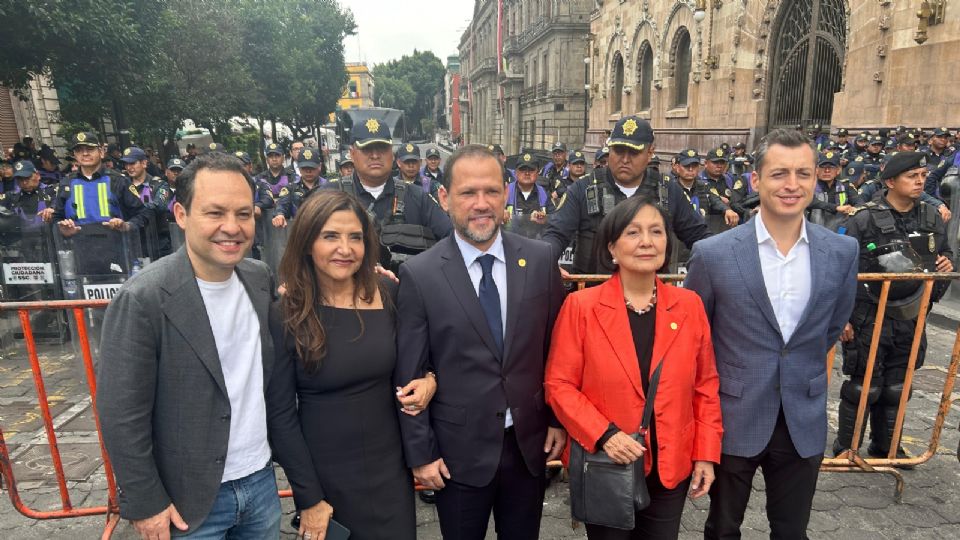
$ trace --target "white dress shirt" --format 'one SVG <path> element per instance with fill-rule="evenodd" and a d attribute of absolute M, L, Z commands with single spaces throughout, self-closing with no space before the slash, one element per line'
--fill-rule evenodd
<path fill-rule="evenodd" d="M 811 290 L 811 275 L 809 241 L 807 236 L 806 219 L 803 222 L 799 239 L 786 255 L 781 254 L 774 239 L 770 235 L 762 220 L 762 209 L 756 219 L 756 227 L 759 255 L 765 287 L 782 335 L 784 343 L 788 343 L 797 326 L 810 298 Z"/>
<path fill-rule="evenodd" d="M 483 272 L 482 267 L 477 258 L 486 254 L 493 255 L 495 259 L 491 272 L 499 294 L 501 318 L 503 324 L 504 340 L 505 338 L 505 326 L 507 318 L 507 285 L 506 264 L 502 238 L 499 230 L 493 243 L 487 251 L 482 251 L 461 238 L 460 233 L 455 231 L 455 240 L 462 256 L 474 289 L 479 298 L 479 287 Z M 506 413 L 505 428 L 513 425 L 512 416 L 508 406 Z"/>

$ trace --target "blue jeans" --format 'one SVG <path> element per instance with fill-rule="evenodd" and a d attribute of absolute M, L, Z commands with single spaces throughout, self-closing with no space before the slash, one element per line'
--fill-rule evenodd
<path fill-rule="evenodd" d="M 174 537 L 195 540 L 255 540 L 278 539 L 280 532 L 281 509 L 275 475 L 272 464 L 261 470 L 246 477 L 222 483 L 209 515 L 197 528 L 182 535 L 177 535 L 174 528 Z"/>

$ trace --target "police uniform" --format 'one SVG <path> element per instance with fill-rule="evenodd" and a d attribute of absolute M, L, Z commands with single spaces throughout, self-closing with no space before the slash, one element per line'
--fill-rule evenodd
<path fill-rule="evenodd" d="M 89 178 L 84 176 L 80 169 L 68 175 L 61 181 L 55 201 L 53 217 L 54 222 L 70 219 L 78 225 L 106 222 L 113 218 L 121 218 L 136 227 L 142 227 L 146 222 L 145 208 L 136 189 L 132 185 L 129 180 L 118 172 L 102 166 Z M 80 146 L 90 146 L 99 147 L 99 142 L 94 134 L 81 132 L 73 136 L 73 148 Z"/>
<path fill-rule="evenodd" d="M 847 181 L 841 178 L 838 170 L 838 176 L 830 183 L 818 179 L 816 183 L 814 197 L 807 209 L 807 217 L 811 222 L 832 228 L 837 224 L 839 216 L 837 210 L 838 206 L 855 206 L 861 203 L 858 190 Z M 818 167 L 831 166 L 839 169 L 840 154 L 831 151 L 819 154 L 817 163 Z"/>
<path fill-rule="evenodd" d="M 554 176 L 553 180 L 547 179 L 551 195 L 555 197 L 555 200 L 560 200 L 566 192 L 567 188 L 579 179 L 571 176 L 569 166 L 564 168 L 563 173 Z M 567 164 L 581 163 L 586 165 L 585 157 L 581 151 L 571 151 L 567 159 Z"/>
<path fill-rule="evenodd" d="M 56 186 L 47 186 L 41 183 L 36 188 L 29 191 L 21 189 L 11 193 L 0 193 L 0 205 L 5 211 L 5 217 L 12 218 L 15 214 L 18 220 L 10 220 L 4 219 L 4 229 L 13 227 L 19 230 L 34 230 L 40 228 L 43 222 L 38 214 L 47 208 L 52 208 L 56 192 Z M 14 166 L 14 179 L 30 178 L 34 173 L 39 173 L 32 162 L 28 160 L 20 160 Z"/>
<path fill-rule="evenodd" d="M 839 231 L 857 239 L 860 246 L 860 272 L 935 271 L 938 255 L 952 256 L 947 244 L 946 227 L 937 209 L 918 200 L 912 209 L 901 214 L 888 203 L 885 190 L 881 196 L 859 207 L 856 214 L 847 218 Z M 882 324 L 874 371 L 869 392 L 871 440 L 868 452 L 873 457 L 887 456 L 917 321 L 922 282 L 895 281 L 891 283 L 885 319 Z M 859 284 L 856 303 L 850 321 L 854 334 L 853 341 L 843 344 L 843 373 L 849 377 L 841 387 L 838 436 L 834 444 L 835 454 L 850 446 L 873 333 L 880 286 L 880 282 Z M 883 175 L 885 179 L 894 178 L 904 172 L 924 166 L 922 152 L 901 152 L 886 165 Z M 932 301 L 940 300 L 950 282 L 939 281 L 934 284 Z M 915 367 L 920 368 L 923 364 L 927 338 L 922 335 Z"/>
<path fill-rule="evenodd" d="M 558 211 L 548 217 L 548 224 L 542 239 L 552 245 L 558 258 L 572 241 L 576 240 L 576 249 L 572 269 L 573 273 L 596 273 L 598 265 L 593 256 L 593 240 L 603 216 L 628 197 L 616 183 L 608 168 L 604 168 L 576 182 L 568 188 L 565 196 L 558 205 Z M 676 182 L 666 182 L 663 177 L 648 171 L 632 196 L 645 196 L 668 212 L 675 235 L 689 247 L 695 242 L 711 235 L 700 215 L 695 212 Z M 635 116 L 627 116 L 616 123 L 608 146 L 620 145 L 643 152 L 654 142 L 654 132 L 647 121 Z"/>
<path fill-rule="evenodd" d="M 510 220 L 504 224 L 505 229 L 529 238 L 539 239 L 542 235 L 545 226 L 532 220 L 531 217 L 534 212 L 540 212 L 546 214 L 551 214 L 557 210 L 547 188 L 535 182 L 530 191 L 524 194 L 517 179 L 507 184 L 506 210 L 510 216 Z M 534 156 L 528 152 L 518 157 L 517 171 L 528 170 L 536 172 L 538 168 L 538 163 Z"/>
<path fill-rule="evenodd" d="M 712 178 L 703 168 L 698 175 L 698 180 L 707 184 L 713 194 L 731 200 L 732 192 L 735 182 L 734 176 L 729 173 L 724 173 L 718 178 Z M 729 162 L 729 152 L 721 147 L 712 150 L 705 156 L 705 160 L 716 163 L 721 162 L 725 164 Z"/>
<path fill-rule="evenodd" d="M 395 237 L 400 238 L 405 234 L 419 234 L 425 242 L 431 245 L 451 233 L 453 226 L 448 216 L 432 198 L 417 185 L 395 182 L 393 178 L 388 178 L 383 185 L 382 193 L 375 197 L 362 183 L 359 175 L 356 171 L 352 176 L 327 183 L 320 189 L 336 189 L 354 194 L 373 219 L 381 233 L 381 240 L 390 250 L 384 250 L 382 260 L 391 263 L 394 268 L 411 253 L 401 253 L 406 247 L 388 244 L 385 232 L 396 233 Z M 372 118 L 354 127 L 352 131 L 353 145 L 361 149 L 369 145 L 379 144 L 392 145 L 392 139 L 388 126 Z M 412 227 L 402 228 L 401 225 L 410 225 L 418 227 L 415 233 Z M 392 261 L 386 261 L 386 257 L 392 254 Z"/>
<path fill-rule="evenodd" d="M 939 167 L 940 163 L 945 160 L 952 160 L 956 151 L 948 146 L 940 153 L 935 152 L 932 148 L 928 147 L 926 149 L 928 168 L 932 171 Z M 934 129 L 933 136 L 950 138 L 950 131 L 944 127 Z"/>
<path fill-rule="evenodd" d="M 432 184 L 430 192 L 436 198 L 439 186 L 443 185 L 444 175 L 442 168 L 439 165 L 436 171 L 430 171 L 428 166 L 425 163 L 421 170 L 421 175 L 427 177 L 431 180 Z M 439 150 L 434 147 L 426 149 L 425 159 L 437 158 L 441 158 Z"/>
<path fill-rule="evenodd" d="M 729 207 L 723 203 L 719 196 L 713 192 L 707 183 L 695 178 L 692 185 L 688 187 L 671 173 L 667 177 L 678 184 L 695 211 L 703 217 L 716 214 L 723 215 Z M 683 167 L 700 163 L 700 157 L 695 149 L 687 149 L 680 152 L 677 156 L 677 163 Z"/>
<path fill-rule="evenodd" d="M 566 159 L 567 147 L 565 143 L 559 142 L 555 142 L 551 148 L 551 153 L 556 152 L 564 152 L 564 164 L 558 168 L 555 163 L 551 161 L 544 165 L 540 174 L 546 181 L 545 185 L 549 186 L 553 186 L 555 182 L 559 180 L 566 181 L 569 177 L 569 172 Z"/>
<path fill-rule="evenodd" d="M 423 191 L 427 193 L 436 200 L 438 196 L 439 185 L 433 181 L 433 177 L 425 174 L 422 167 L 418 172 L 416 177 L 411 179 L 404 178 L 402 171 L 397 174 L 394 179 L 396 182 L 402 180 L 408 184 L 416 184 L 420 186 Z M 398 151 L 398 160 L 401 162 L 412 160 L 420 161 L 421 151 L 418 145 L 411 143 L 401 144 Z"/>
<path fill-rule="evenodd" d="M 276 175 L 272 174 L 269 167 L 254 177 L 256 182 L 264 182 L 270 191 L 275 200 L 280 198 L 282 190 L 287 187 L 300 180 L 292 170 L 284 168 Z M 284 152 L 282 146 L 276 143 L 270 143 L 265 150 L 265 155 L 269 156 L 272 154 L 283 156 Z"/>
<path fill-rule="evenodd" d="M 307 198 L 328 182 L 323 178 L 319 176 L 313 186 L 308 186 L 301 178 L 292 184 L 281 189 L 277 202 L 274 215 L 282 215 L 288 221 L 294 219 L 297 210 Z M 304 148 L 300 153 L 297 163 L 300 168 L 314 168 L 319 169 L 321 165 L 322 155 L 317 148 Z"/>

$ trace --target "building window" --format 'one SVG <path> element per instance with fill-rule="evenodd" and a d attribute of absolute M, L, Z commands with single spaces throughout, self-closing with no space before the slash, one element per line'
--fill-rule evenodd
<path fill-rule="evenodd" d="M 358 86 L 356 81 L 350 80 L 348 84 L 348 90 L 350 98 L 355 98 L 359 97 L 358 92 Z"/>
<path fill-rule="evenodd" d="M 639 110 L 649 110 L 651 107 L 651 99 L 653 75 L 653 54 L 651 44 L 645 40 L 641 46 L 638 64 L 638 78 L 637 82 L 639 86 Z"/>
<path fill-rule="evenodd" d="M 624 77 L 624 71 L 623 60 L 621 55 L 618 51 L 614 56 L 612 69 L 613 83 L 610 90 L 611 104 L 611 112 L 616 113 L 622 111 L 622 100 Z"/>
<path fill-rule="evenodd" d="M 678 31 L 677 35 L 674 41 L 674 49 L 673 53 L 674 63 L 674 83 L 675 89 L 673 106 L 677 107 L 682 107 L 687 105 L 688 101 L 688 89 L 692 60 L 690 35 L 688 31 L 685 27 L 681 27 Z"/>
<path fill-rule="evenodd" d="M 549 53 L 544 53 L 542 61 L 543 75 L 543 83 L 549 88 Z"/>

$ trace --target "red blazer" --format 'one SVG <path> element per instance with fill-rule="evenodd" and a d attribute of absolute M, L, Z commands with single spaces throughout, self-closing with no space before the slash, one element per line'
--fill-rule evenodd
<path fill-rule="evenodd" d="M 554 413 L 572 437 L 591 453 L 611 422 L 627 434 L 639 431 L 645 401 L 638 360 L 623 296 L 619 274 L 614 274 L 606 283 L 571 294 L 564 302 L 555 325 L 545 376 L 546 398 Z M 650 373 L 664 361 L 654 407 L 658 444 L 658 464 L 661 481 L 665 487 L 672 488 L 691 475 L 694 461 L 720 462 L 722 431 L 719 384 L 709 326 L 701 300 L 696 293 L 665 284 L 657 280 L 657 296 L 655 334 Z M 645 456 L 645 471 L 650 474 L 652 462 L 649 451 Z M 648 435 L 645 447 L 650 448 Z"/>

